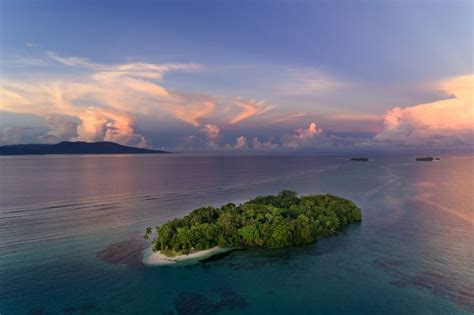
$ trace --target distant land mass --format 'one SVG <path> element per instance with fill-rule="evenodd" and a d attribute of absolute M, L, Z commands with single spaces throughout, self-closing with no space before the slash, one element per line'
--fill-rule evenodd
<path fill-rule="evenodd" d="M 72 142 L 64 141 L 57 144 L 24 144 L 0 146 L 0 155 L 36 155 L 59 154 L 147 154 L 170 153 L 166 151 L 145 149 L 121 145 L 113 142 L 91 142 L 93 143 L 77 141 L 79 142 Z"/>

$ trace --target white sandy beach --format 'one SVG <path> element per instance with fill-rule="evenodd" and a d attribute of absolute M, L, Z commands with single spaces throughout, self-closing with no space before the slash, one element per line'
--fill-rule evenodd
<path fill-rule="evenodd" d="M 145 265 L 161 265 L 184 264 L 191 264 L 205 259 L 217 254 L 226 252 L 232 249 L 228 248 L 223 248 L 216 246 L 209 249 L 195 252 L 187 255 L 180 255 L 172 257 L 167 256 L 158 251 L 154 253 L 152 252 L 145 256 L 143 261 Z"/>

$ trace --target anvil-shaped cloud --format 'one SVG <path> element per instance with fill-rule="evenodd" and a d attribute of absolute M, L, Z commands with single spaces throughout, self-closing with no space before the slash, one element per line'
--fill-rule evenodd
<path fill-rule="evenodd" d="M 440 84 L 440 89 L 445 92 L 449 98 L 429 103 L 403 108 L 396 107 L 389 111 L 384 117 L 384 130 L 374 138 L 378 141 L 406 145 L 447 145 L 455 143 L 464 144 L 472 144 L 472 136 L 474 125 L 474 75 L 466 75 L 448 80 Z"/>

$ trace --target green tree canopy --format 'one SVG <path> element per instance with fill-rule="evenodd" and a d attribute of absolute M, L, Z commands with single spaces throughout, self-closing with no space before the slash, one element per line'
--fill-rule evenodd
<path fill-rule="evenodd" d="M 361 210 L 352 202 L 346 199 L 328 194 L 324 195 L 310 195 L 298 197 L 296 191 L 284 190 L 276 195 L 264 196 L 259 196 L 240 205 L 228 204 L 219 208 L 211 207 L 204 207 L 196 209 L 183 218 L 175 219 L 155 228 L 155 234 L 151 228 L 147 228 L 145 238 L 151 240 L 153 251 L 188 253 L 197 250 L 204 250 L 215 246 L 228 247 L 257 247 L 280 248 L 295 245 L 307 244 L 316 241 L 316 237 L 330 234 L 349 224 L 360 221 L 362 217 Z"/>

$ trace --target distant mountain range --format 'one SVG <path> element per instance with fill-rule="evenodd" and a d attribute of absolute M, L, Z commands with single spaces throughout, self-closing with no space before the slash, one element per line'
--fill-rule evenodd
<path fill-rule="evenodd" d="M 71 142 L 66 141 L 56 144 L 25 144 L 0 146 L 0 155 L 35 155 L 58 154 L 147 154 L 170 153 L 166 151 L 154 150 L 125 146 L 112 142 L 95 142 L 91 143 L 85 142 Z"/>

